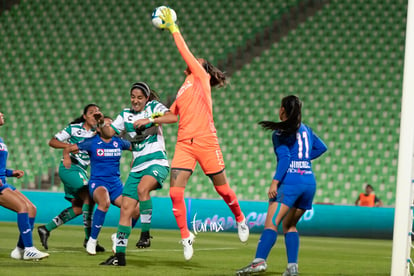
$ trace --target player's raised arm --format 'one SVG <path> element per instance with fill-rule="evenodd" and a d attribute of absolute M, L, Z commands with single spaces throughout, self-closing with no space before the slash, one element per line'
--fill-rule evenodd
<path fill-rule="evenodd" d="M 171 11 L 168 7 L 162 10 L 162 14 L 160 17 L 165 23 L 159 26 L 162 28 L 167 29 L 172 33 L 177 47 L 181 55 L 188 66 L 190 71 L 194 74 L 197 75 L 203 74 L 206 75 L 208 74 L 201 64 L 194 56 L 189 49 L 179 30 L 178 26 L 173 19 Z"/>

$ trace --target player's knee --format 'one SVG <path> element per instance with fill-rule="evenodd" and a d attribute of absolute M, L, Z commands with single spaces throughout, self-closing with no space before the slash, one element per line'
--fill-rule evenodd
<path fill-rule="evenodd" d="M 138 196 L 140 201 L 148 200 L 150 196 L 149 197 L 150 190 L 146 187 L 140 187 L 138 184 Z"/>
<path fill-rule="evenodd" d="M 296 225 L 291 225 L 287 226 L 283 225 L 282 227 L 283 229 L 283 233 L 285 234 L 289 232 L 297 232 L 297 230 Z"/>
<path fill-rule="evenodd" d="M 31 217 L 35 217 L 37 213 L 37 208 L 33 203 L 29 202 L 28 205 L 28 212 Z"/>

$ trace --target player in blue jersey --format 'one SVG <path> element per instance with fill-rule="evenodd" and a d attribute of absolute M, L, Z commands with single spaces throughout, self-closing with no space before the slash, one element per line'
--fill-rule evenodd
<path fill-rule="evenodd" d="M 265 271 L 267 267 L 266 260 L 277 239 L 277 229 L 281 222 L 285 238 L 285 242 L 288 264 L 283 276 L 293 276 L 298 275 L 298 265 L 299 235 L 296 226 L 299 220 L 306 211 L 312 208 L 312 203 L 316 189 L 316 183 L 310 161 L 317 158 L 328 149 L 320 138 L 307 126 L 301 122 L 301 111 L 302 103 L 298 97 L 291 95 L 282 99 L 279 115 L 281 122 L 262 121 L 259 124 L 266 129 L 273 130 L 272 138 L 277 161 L 277 168 L 268 192 L 269 204 L 264 229 L 258 243 L 255 258 L 251 264 L 237 271 L 235 275 L 247 275 Z"/>
<path fill-rule="evenodd" d="M 116 136 L 110 137 L 104 135 L 99 128 L 97 130 L 99 134 L 91 138 L 86 139 L 78 143 L 65 148 L 63 153 L 64 157 L 63 163 L 66 168 L 70 168 L 71 162 L 70 153 L 74 153 L 80 150 L 87 152 L 90 157 L 91 169 L 89 184 L 89 192 L 95 203 L 97 203 L 97 208 L 94 213 L 92 223 L 92 228 L 90 237 L 87 243 L 86 250 L 90 255 L 96 255 L 97 238 L 104 223 L 105 217 L 111 203 L 120 208 L 122 203 L 122 197 L 123 185 L 120 178 L 120 161 L 123 150 L 132 150 L 131 143 Z M 133 222 L 132 228 L 136 223 L 139 216 L 139 205 L 137 205 L 132 217 Z M 104 124 L 110 125 L 113 120 L 107 117 L 104 120 Z"/>
<path fill-rule="evenodd" d="M 8 209 L 17 213 L 17 223 L 20 234 L 16 248 L 11 253 L 11 258 L 15 259 L 32 260 L 39 260 L 48 257 L 50 254 L 39 251 L 33 245 L 32 231 L 34 227 L 34 223 L 37 210 L 34 204 L 24 195 L 13 186 L 6 181 L 6 177 L 14 177 L 21 178 L 24 174 L 24 172 L 20 170 L 13 170 L 7 168 L 8 149 L 2 138 L 0 136 L 0 205 Z M 0 111 L 0 126 L 4 125 L 4 116 Z"/>
<path fill-rule="evenodd" d="M 78 216 L 83 214 L 85 237 L 83 244 L 85 248 L 90 235 L 91 227 L 91 220 L 93 208 L 87 186 L 88 182 L 87 169 L 89 165 L 89 157 L 87 153 L 82 150 L 75 154 L 71 154 L 72 165 L 69 169 L 64 167 L 62 161 L 59 167 L 59 176 L 64 186 L 65 195 L 65 199 L 71 202 L 72 206 L 65 209 L 48 223 L 38 227 L 38 233 L 43 246 L 48 250 L 48 240 L 51 231 Z M 97 123 L 94 117 L 95 113 L 99 112 L 99 107 L 95 104 L 89 104 L 84 107 L 82 115 L 74 120 L 65 128 L 56 134 L 49 142 L 49 146 L 58 149 L 63 149 L 70 145 L 91 137 L 95 136 Z M 96 250 L 99 252 L 106 250 L 98 244 Z"/>

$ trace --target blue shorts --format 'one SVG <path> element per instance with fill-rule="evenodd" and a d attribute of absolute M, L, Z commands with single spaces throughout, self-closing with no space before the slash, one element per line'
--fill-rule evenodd
<path fill-rule="evenodd" d="M 276 198 L 269 201 L 276 201 L 284 204 L 290 207 L 290 208 L 294 207 L 299 209 L 308 210 L 312 209 L 312 204 L 313 200 L 316 190 L 316 185 L 310 185 L 286 184 L 282 183 L 278 189 Z"/>
<path fill-rule="evenodd" d="M 9 188 L 13 191 L 17 189 L 12 185 L 7 183 L 4 179 L 4 182 L 2 178 L 2 182 L 3 184 L 4 185 L 0 186 L 0 194 L 4 189 Z"/>
<path fill-rule="evenodd" d="M 121 180 L 115 183 L 112 182 L 110 183 L 104 181 L 91 179 L 89 182 L 89 192 L 91 197 L 93 198 L 93 194 L 97 187 L 105 187 L 109 194 L 111 203 L 114 204 L 114 202 L 118 197 L 122 195 L 123 187 Z"/>

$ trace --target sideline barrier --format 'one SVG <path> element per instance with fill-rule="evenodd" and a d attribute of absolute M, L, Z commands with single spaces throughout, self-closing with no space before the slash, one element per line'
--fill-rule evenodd
<path fill-rule="evenodd" d="M 393 230 L 394 208 L 377 208 L 334 205 L 323 205 L 315 204 L 312 210 L 308 210 L 297 225 L 301 235 L 341 237 L 376 238 L 391 239 Z M 232 214 L 223 200 L 195 199 L 186 199 L 188 223 L 191 230 L 195 232 L 220 231 L 237 231 L 236 223 Z M 36 224 L 47 223 L 62 210 L 71 205 L 65 200 L 63 193 L 51 192 L 22 191 L 37 207 Z M 172 211 L 172 206 L 170 198 L 158 197 L 153 197 L 153 205 L 152 228 L 167 229 L 178 229 Z M 268 202 L 246 201 L 240 201 L 241 207 L 247 219 L 252 233 L 261 233 L 264 227 Z M 119 208 L 111 205 L 105 220 L 105 226 L 117 227 L 119 218 Z M 16 214 L 10 210 L 0 207 L 0 221 L 16 221 Z M 73 225 L 84 225 L 80 216 L 67 223 Z"/>

